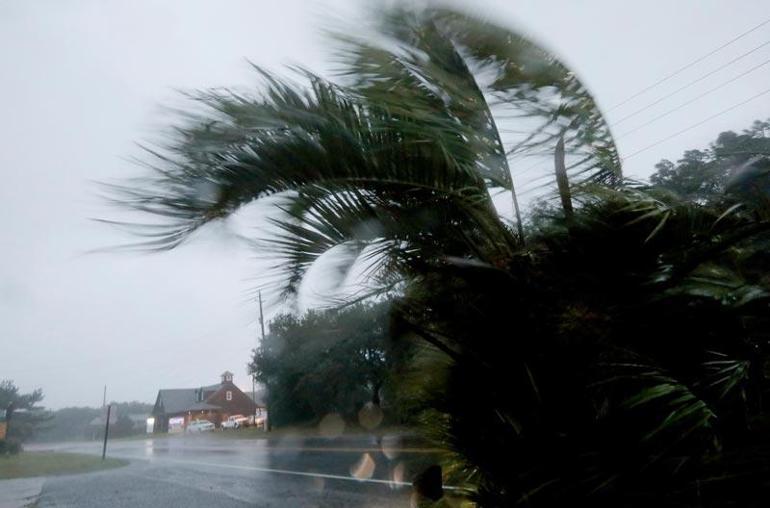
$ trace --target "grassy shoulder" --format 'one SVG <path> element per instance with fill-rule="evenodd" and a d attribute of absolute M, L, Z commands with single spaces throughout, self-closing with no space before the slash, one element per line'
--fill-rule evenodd
<path fill-rule="evenodd" d="M 129 462 L 121 459 L 109 458 L 103 461 L 98 456 L 72 453 L 50 452 L 22 452 L 17 455 L 0 457 L 0 479 L 6 479 L 43 476 L 51 476 L 83 473 L 123 466 Z"/>

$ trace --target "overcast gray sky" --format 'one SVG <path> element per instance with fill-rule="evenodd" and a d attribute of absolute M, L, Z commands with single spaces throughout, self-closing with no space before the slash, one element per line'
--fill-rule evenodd
<path fill-rule="evenodd" d="M 219 86 L 247 86 L 256 81 L 245 59 L 274 69 L 291 62 L 324 71 L 324 40 L 317 30 L 330 19 L 355 19 L 364 4 L 353 1 L 290 0 L 208 1 L 0 0 L 0 172 L 0 227 L 4 238 L 0 256 L 0 378 L 11 378 L 24 390 L 42 387 L 49 407 L 101 404 L 102 386 L 107 383 L 110 399 L 153 401 L 158 388 L 194 386 L 214 382 L 222 370 L 233 370 L 240 385 L 249 386 L 245 366 L 256 335 L 256 305 L 246 297 L 262 264 L 228 232 L 248 225 L 249 217 L 209 231 L 179 250 L 162 254 L 86 254 L 89 250 L 124 242 L 126 237 L 88 218 L 110 216 L 113 212 L 98 198 L 95 183 L 138 174 L 127 158 L 139 154 L 134 142 L 154 139 L 170 118 L 161 106 L 180 103 L 175 90 Z M 766 0 L 710 1 L 512 1 L 476 0 L 473 8 L 482 16 L 520 28 L 554 50 L 582 77 L 614 122 L 770 39 L 770 23 L 624 106 L 608 110 L 632 94 L 770 17 L 770 4 Z M 617 142 L 625 156 L 770 88 L 770 64 Z M 754 119 L 770 117 L 769 94 L 626 160 L 625 173 L 645 177 L 660 158 L 677 159 L 685 149 L 704 146 L 723 130 L 746 128 Z M 770 44 L 615 128 L 619 135 L 769 59 Z M 532 165 L 526 161 L 513 171 L 525 194 L 540 168 L 516 175 Z"/>

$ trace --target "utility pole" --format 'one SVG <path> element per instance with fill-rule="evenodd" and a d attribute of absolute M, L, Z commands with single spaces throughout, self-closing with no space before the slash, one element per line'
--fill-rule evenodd
<path fill-rule="evenodd" d="M 252 399 L 255 405 L 255 412 L 253 416 L 254 420 L 254 424 L 256 428 L 257 411 L 256 410 L 256 373 L 252 371 Z M 259 342 L 257 339 L 255 342 L 255 347 L 254 351 L 256 355 L 257 348 L 259 347 Z M 259 292 L 260 302 L 260 324 L 261 322 L 261 291 Z"/>
<path fill-rule="evenodd" d="M 103 396 L 103 409 L 106 405 L 106 396 L 107 386 L 105 383 L 104 387 Z"/>
<path fill-rule="evenodd" d="M 108 437 L 110 420 L 111 406 L 112 405 L 108 405 L 107 407 L 106 420 L 104 438 L 103 444 L 102 459 L 104 461 L 106 456 L 106 452 Z"/>
<path fill-rule="evenodd" d="M 264 320 L 262 299 L 261 290 L 258 292 L 259 308 L 259 315 L 261 334 L 261 339 L 264 343 L 265 333 Z M 270 430 L 269 425 L 269 416 L 266 411 L 264 425 L 264 429 L 266 432 Z M 256 374 L 253 375 L 253 380 L 254 400 L 256 405 L 255 384 L 256 386 Z"/>
<path fill-rule="evenodd" d="M 517 196 L 513 182 L 513 178 L 511 175 L 511 188 L 512 200 L 518 233 L 520 242 L 523 247 L 525 244 L 525 240 L 524 235 L 523 224 L 520 210 Z"/>
<path fill-rule="evenodd" d="M 260 318 L 261 336 L 262 340 L 264 340 L 265 336 L 264 320 L 263 313 L 262 299 L 261 294 L 261 289 L 258 293 L 259 303 Z"/>

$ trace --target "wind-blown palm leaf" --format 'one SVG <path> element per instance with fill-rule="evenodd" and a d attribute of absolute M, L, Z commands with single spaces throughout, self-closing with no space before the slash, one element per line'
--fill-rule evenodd
<path fill-rule="evenodd" d="M 435 256 L 495 253 L 490 243 L 498 243 L 509 251 L 516 247 L 510 232 L 497 217 L 483 176 L 477 171 L 477 155 L 465 141 L 467 128 L 436 116 L 417 122 L 394 117 L 387 111 L 313 75 L 305 74 L 311 85 L 306 91 L 265 74 L 269 87 L 260 100 L 229 93 L 205 93 L 197 98 L 209 108 L 208 116 L 179 130 L 180 140 L 170 155 L 157 155 L 163 165 L 143 188 L 117 187 L 125 205 L 167 218 L 167 224 L 145 229 L 152 248 L 173 248 L 203 224 L 229 215 L 251 201 L 273 195 L 282 195 L 286 218 L 273 222 L 283 233 L 274 239 L 275 252 L 282 256 L 274 280 L 286 283 L 287 295 L 295 291 L 312 263 L 335 246 L 347 245 L 349 254 L 361 253 L 370 242 L 399 246 L 379 253 L 397 255 L 412 247 L 430 248 Z M 380 234 L 361 239 L 361 231 L 374 228 Z M 348 255 L 348 266 L 355 264 L 359 255 Z"/>
<path fill-rule="evenodd" d="M 593 98 L 576 76 L 549 52 L 516 32 L 452 10 L 434 9 L 419 11 L 393 9 L 386 12 L 377 27 L 387 41 L 379 44 L 346 36 L 343 56 L 347 74 L 354 78 L 356 88 L 369 99 L 394 105 L 415 103 L 423 106 L 415 109 L 398 108 L 399 114 L 421 116 L 427 110 L 441 110 L 450 118 L 474 127 L 476 133 L 472 141 L 479 150 L 486 152 L 485 173 L 496 185 L 512 186 L 506 155 L 546 149 L 550 153 L 561 135 L 565 136 L 569 153 L 582 154 L 578 170 L 601 180 L 618 178 L 621 173 L 619 160 L 609 128 Z M 526 118 L 537 119 L 540 125 L 514 147 L 504 148 L 494 110 L 500 104 Z"/>
<path fill-rule="evenodd" d="M 363 192 L 367 199 L 380 199 L 378 206 L 411 196 L 403 190 L 421 187 L 429 197 L 456 199 L 458 193 L 477 210 L 489 210 L 481 222 L 489 225 L 496 219 L 487 186 L 513 187 L 505 150 L 488 99 L 490 92 L 503 97 L 526 115 L 546 117 L 551 127 L 569 120 L 567 139 L 577 139 L 569 129 L 601 131 L 598 109 L 572 73 L 542 49 L 518 35 L 448 10 L 410 11 L 395 9 L 382 14 L 381 33 L 397 43 L 388 47 L 347 38 L 347 74 L 354 77 L 352 88 L 343 88 L 308 73 L 302 73 L 310 87 L 287 82 L 262 71 L 268 88 L 258 98 L 227 91 L 210 91 L 193 96 L 206 108 L 202 115 L 189 117 L 168 153 L 152 153 L 159 158 L 155 177 L 142 189 L 134 186 L 117 189 L 128 206 L 169 219 L 167 224 L 146 229 L 154 248 L 173 248 L 203 224 L 227 216 L 252 200 L 287 192 L 289 214 L 300 223 L 314 206 L 352 189 Z M 328 234 L 311 248 L 304 239 L 290 245 L 309 249 L 284 270 L 292 273 L 290 289 L 295 289 L 310 263 L 335 245 Z M 342 207 L 334 208 L 340 219 L 362 223 L 371 219 L 371 209 Z M 607 129 L 601 134 L 581 134 L 573 147 L 591 148 L 586 145 L 600 139 L 610 147 Z M 496 69 L 493 82 L 483 85 L 476 74 L 483 68 Z M 298 238 L 309 231 L 288 231 L 288 222 L 277 223 L 288 235 Z M 537 95 L 544 90 L 557 90 L 561 100 Z M 334 242 L 347 243 L 355 238 L 336 235 Z M 478 255 L 467 250 L 450 255 Z M 593 128 L 584 123 L 590 117 Z M 532 58 L 542 59 L 539 67 Z M 506 228 L 490 226 L 498 232 Z"/>
<path fill-rule="evenodd" d="M 371 275 L 388 277 L 388 273 L 397 273 L 404 277 L 411 276 L 427 265 L 441 261 L 448 256 L 472 256 L 482 259 L 502 258 L 517 248 L 514 237 L 502 223 L 491 218 L 490 212 L 483 199 L 457 191 L 441 194 L 432 189 L 424 189 L 400 182 L 381 181 L 376 191 L 363 191 L 353 186 L 344 187 L 338 184 L 330 190 L 329 186 L 304 189 L 284 211 L 287 217 L 272 222 L 282 232 L 265 243 L 265 248 L 279 255 L 280 259 L 287 261 L 277 267 L 285 275 L 279 279 L 290 280 L 289 291 L 295 290 L 302 277 L 318 258 L 335 247 L 346 245 L 350 255 L 348 269 L 369 246 L 376 245 L 376 250 L 366 256 L 388 270 Z M 379 255 L 386 259 L 375 259 Z"/>

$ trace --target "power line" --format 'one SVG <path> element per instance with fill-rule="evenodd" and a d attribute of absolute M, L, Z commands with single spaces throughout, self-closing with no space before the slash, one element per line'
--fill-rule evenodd
<path fill-rule="evenodd" d="M 627 156 L 622 158 L 623 161 L 627 160 L 651 148 L 680 135 L 713 119 L 729 112 L 758 98 L 769 93 L 770 93 L 770 88 L 769 88 L 739 103 L 733 105 L 723 110 L 700 121 L 670 135 L 636 151 Z"/>
<path fill-rule="evenodd" d="M 550 186 L 550 180 L 553 175 L 549 173 L 545 173 L 547 174 L 540 175 L 528 181 L 521 187 L 522 191 L 521 193 L 524 194 L 543 188 Z M 542 183 L 539 182 L 548 179 L 549 181 Z"/>
<path fill-rule="evenodd" d="M 539 161 L 534 164 L 530 166 L 523 170 L 515 172 L 514 175 L 518 177 L 530 171 L 538 166 L 540 166 L 544 163 L 541 161 Z"/>
<path fill-rule="evenodd" d="M 637 92 L 626 99 L 608 109 L 608 112 L 613 110 L 629 102 L 635 98 L 641 95 L 665 82 L 713 55 L 737 41 L 764 26 L 770 23 L 769 18 L 750 29 L 742 33 L 713 50 L 687 64 Z"/>
<path fill-rule="evenodd" d="M 640 125 L 633 129 L 621 134 L 617 139 L 621 139 L 626 136 L 639 130 L 674 112 L 679 110 L 688 105 L 693 103 L 707 95 L 716 91 L 741 78 L 770 63 L 770 59 L 763 62 L 707 91 L 702 93 L 691 99 L 667 111 Z"/>
<path fill-rule="evenodd" d="M 711 71 L 701 76 L 664 96 L 629 114 L 619 119 L 610 126 L 614 127 L 621 123 L 658 104 L 668 98 L 680 92 L 720 71 L 738 61 L 766 46 L 770 44 L 770 40 L 739 56 Z"/>

